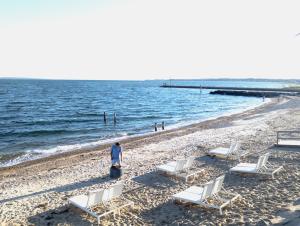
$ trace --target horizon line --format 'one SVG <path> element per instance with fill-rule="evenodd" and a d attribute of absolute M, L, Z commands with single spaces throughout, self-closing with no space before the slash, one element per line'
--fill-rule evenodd
<path fill-rule="evenodd" d="M 21 80 L 56 80 L 75 81 L 153 81 L 158 80 L 167 81 L 174 80 L 172 81 L 178 80 L 176 81 L 185 80 L 277 80 L 282 81 L 286 80 L 295 81 L 300 81 L 300 79 L 292 78 L 285 78 L 287 79 L 281 78 L 272 78 L 260 77 L 262 78 L 252 77 L 239 78 L 233 77 L 221 77 L 211 78 L 207 77 L 199 78 L 171 78 L 165 79 L 167 78 L 156 79 L 158 78 L 152 79 L 83 79 L 61 78 L 63 79 L 57 78 L 48 78 L 24 77 L 4 76 L 0 76 L 0 80 L 2 79 Z"/>

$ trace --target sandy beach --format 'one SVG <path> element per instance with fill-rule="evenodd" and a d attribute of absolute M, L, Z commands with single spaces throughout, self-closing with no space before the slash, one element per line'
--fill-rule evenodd
<path fill-rule="evenodd" d="M 103 219 L 102 225 L 284 225 L 300 225 L 300 148 L 293 148 L 275 147 L 276 137 L 276 131 L 287 129 L 300 129 L 300 98 L 294 97 L 286 97 L 279 102 L 275 99 L 257 108 L 180 128 L 141 137 L 131 138 L 121 142 L 124 149 L 123 175 L 122 179 L 125 183 L 124 196 L 135 203 L 134 207 L 122 210 L 120 215 L 109 215 Z M 68 198 L 75 195 L 84 194 L 91 190 L 109 187 L 117 181 L 109 178 L 108 173 L 110 165 L 109 151 L 110 143 L 95 149 L 62 154 L 25 163 L 15 166 L 0 170 L 0 225 L 92 225 L 97 223 L 94 218 L 68 204 Z M 187 188 L 192 185 L 183 181 L 159 175 L 155 170 L 157 166 L 171 160 L 191 155 L 196 156 L 194 169 L 204 169 L 202 175 L 192 183 L 200 185 L 222 174 L 226 174 L 224 186 L 228 190 L 240 194 L 242 199 L 234 203 L 232 207 L 225 208 L 222 216 L 216 209 L 207 209 L 193 205 L 189 206 L 175 204 L 172 195 Z M 239 161 L 207 157 L 207 151 L 217 146 L 229 146 L 231 142 L 236 140 L 240 141 L 242 149 L 250 152 L 241 161 L 255 163 L 262 153 L 271 152 L 270 162 L 277 166 L 282 165 L 284 169 L 275 175 L 275 180 L 268 176 L 247 176 L 236 174 L 229 174 L 227 170 L 236 165 Z"/>

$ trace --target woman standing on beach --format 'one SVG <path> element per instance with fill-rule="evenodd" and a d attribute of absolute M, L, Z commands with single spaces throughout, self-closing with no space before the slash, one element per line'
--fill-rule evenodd
<path fill-rule="evenodd" d="M 122 148 L 119 142 L 116 142 L 116 143 L 112 145 L 111 152 L 111 157 L 112 165 L 114 166 L 119 165 L 117 166 L 121 167 L 121 164 L 120 164 L 123 160 L 122 152 Z"/>

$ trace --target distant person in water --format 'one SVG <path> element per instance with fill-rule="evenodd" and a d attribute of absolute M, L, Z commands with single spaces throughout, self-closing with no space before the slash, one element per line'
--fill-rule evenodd
<path fill-rule="evenodd" d="M 113 144 L 111 150 L 111 157 L 112 165 L 115 166 L 121 166 L 121 163 L 123 159 L 122 154 L 122 148 L 120 144 L 120 143 L 116 142 L 118 143 Z"/>

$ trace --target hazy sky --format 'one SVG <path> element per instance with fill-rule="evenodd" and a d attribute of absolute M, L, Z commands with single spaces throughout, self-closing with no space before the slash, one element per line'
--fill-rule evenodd
<path fill-rule="evenodd" d="M 51 78 L 68 79 L 152 79 L 243 77 L 292 78 L 300 78 L 300 34 L 300 23 L 299 0 L 171 0 L 36 0 L 0 0 L 0 76 Z"/>

